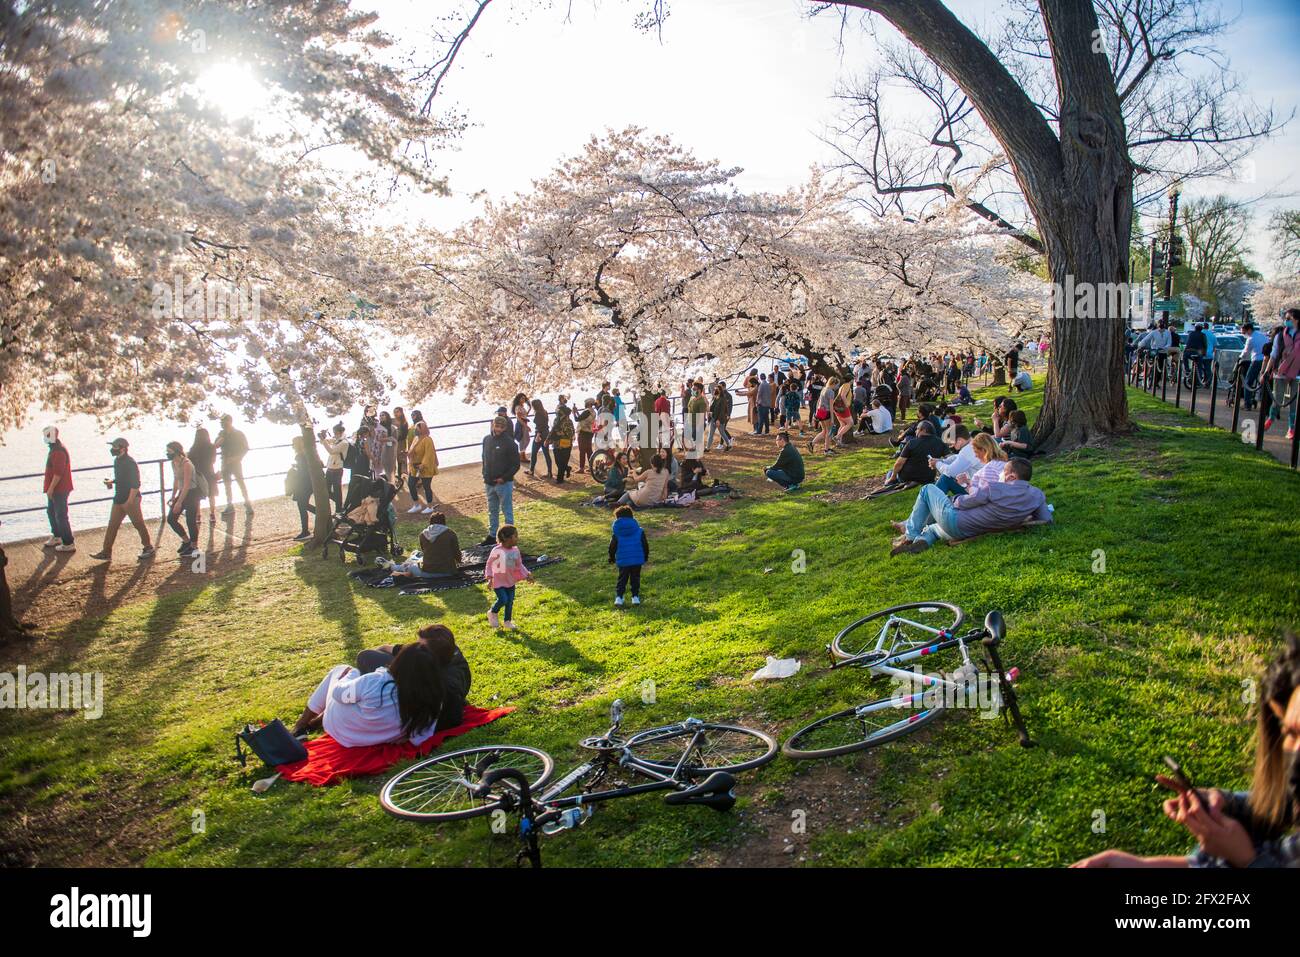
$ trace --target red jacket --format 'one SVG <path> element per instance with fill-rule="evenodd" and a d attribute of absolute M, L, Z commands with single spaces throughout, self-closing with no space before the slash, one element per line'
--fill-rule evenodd
<path fill-rule="evenodd" d="M 59 476 L 59 483 L 57 491 L 61 494 L 68 494 L 73 488 L 70 459 L 67 449 L 61 443 L 51 447 L 47 459 L 44 478 L 43 491 L 48 495 L 52 481 L 55 476 Z"/>

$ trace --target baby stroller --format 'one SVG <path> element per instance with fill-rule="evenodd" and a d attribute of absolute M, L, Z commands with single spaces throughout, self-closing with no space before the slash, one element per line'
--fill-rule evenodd
<path fill-rule="evenodd" d="M 401 559 L 403 552 L 397 543 L 395 534 L 397 519 L 393 501 L 398 490 L 382 478 L 367 479 L 356 475 L 350 484 L 342 510 L 333 517 L 330 533 L 323 548 L 322 557 L 327 557 L 331 545 L 337 546 L 341 562 L 345 561 L 348 553 L 356 554 L 358 565 L 363 563 L 363 554 L 369 552 L 389 555 L 394 559 Z"/>

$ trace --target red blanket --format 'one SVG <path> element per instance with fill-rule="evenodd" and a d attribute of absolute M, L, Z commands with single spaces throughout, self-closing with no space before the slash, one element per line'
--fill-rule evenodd
<path fill-rule="evenodd" d="M 487 710 L 466 704 L 462 723 L 450 729 L 438 731 L 418 748 L 409 743 L 376 745 L 361 747 L 343 747 L 327 734 L 306 742 L 308 757 L 302 761 L 282 765 L 277 768 L 285 780 L 308 782 L 316 786 L 324 786 L 345 778 L 379 774 L 399 762 L 426 755 L 445 740 L 492 722 L 514 710 L 510 707 Z"/>

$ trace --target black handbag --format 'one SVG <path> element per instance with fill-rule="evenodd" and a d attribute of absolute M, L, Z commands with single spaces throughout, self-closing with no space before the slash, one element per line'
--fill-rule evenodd
<path fill-rule="evenodd" d="M 278 718 L 257 727 L 248 724 L 235 735 L 236 757 L 242 766 L 246 766 L 247 756 L 241 745 L 241 741 L 269 767 L 273 769 L 281 765 L 304 760 L 309 756 L 305 747 Z"/>

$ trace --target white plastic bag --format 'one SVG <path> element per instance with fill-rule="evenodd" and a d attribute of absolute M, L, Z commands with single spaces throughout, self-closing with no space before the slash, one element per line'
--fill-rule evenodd
<path fill-rule="evenodd" d="M 766 664 L 752 675 L 751 680 L 758 680 L 781 679 L 791 677 L 801 669 L 801 662 L 797 659 L 778 659 L 768 655 Z"/>

